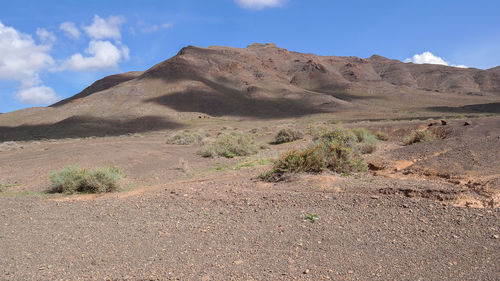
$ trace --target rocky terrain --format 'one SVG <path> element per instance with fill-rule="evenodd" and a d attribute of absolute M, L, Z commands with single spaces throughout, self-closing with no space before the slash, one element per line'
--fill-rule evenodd
<path fill-rule="evenodd" d="M 287 51 L 270 44 L 254 44 L 245 49 L 222 47 L 185 47 L 178 55 L 143 72 L 131 72 L 103 78 L 76 95 L 51 106 L 7 113 L 0 116 L 0 280 L 497 280 L 500 275 L 500 81 L 500 68 L 485 70 L 410 64 L 375 56 L 365 59 L 350 57 L 324 57 Z M 289 174 L 281 182 L 265 182 L 259 178 L 283 153 L 306 147 L 313 141 L 315 129 L 326 128 L 363 128 L 384 135 L 373 152 L 362 156 L 367 170 L 350 173 L 321 172 Z M 120 166 L 126 177 L 120 181 L 120 191 L 104 194 L 51 194 L 50 173 L 72 164 L 86 168 Z M 244 133 L 259 144 L 257 153 L 232 158 L 200 156 L 200 150 L 220 134 Z M 276 133 L 285 128 L 300 131 L 302 138 L 289 143 L 273 144 Z M 409 145 L 407 138 L 416 131 L 433 133 L 434 139 Z M 175 144 L 168 140 L 175 134 L 200 137 L 199 142 Z"/>
<path fill-rule="evenodd" d="M 176 128 L 193 119 L 214 117 L 276 119 L 324 113 L 334 113 L 348 119 L 376 119 L 451 116 L 482 113 L 486 114 L 499 113 L 500 93 L 500 67 L 484 70 L 432 65 L 419 65 L 392 60 L 375 55 L 366 59 L 351 57 L 319 56 L 288 51 L 271 44 L 253 44 L 244 49 L 225 47 L 202 48 L 190 46 L 182 49 L 177 55 L 142 72 L 131 72 L 109 76 L 96 82 L 77 95 L 48 107 L 34 108 L 3 114 L 0 120 L 0 140 L 13 140 L 37 138 L 85 137 L 104 134 L 113 135 Z"/>

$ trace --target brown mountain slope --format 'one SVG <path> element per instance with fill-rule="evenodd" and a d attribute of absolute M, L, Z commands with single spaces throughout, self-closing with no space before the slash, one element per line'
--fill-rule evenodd
<path fill-rule="evenodd" d="M 434 65 L 416 65 L 376 56 L 365 59 L 351 57 L 319 56 L 288 51 L 271 44 L 253 44 L 244 49 L 221 47 L 200 48 L 191 46 L 184 48 L 175 56 L 143 72 L 132 72 L 110 76 L 98 81 L 75 96 L 48 107 L 27 109 L 0 115 L 0 130 L 3 139 L 28 138 L 31 132 L 36 131 L 47 137 L 61 136 L 95 135 L 97 131 L 113 134 L 176 127 L 183 121 L 201 115 L 254 118 L 278 118 L 295 117 L 318 113 L 333 113 L 345 119 L 414 117 L 440 113 L 496 112 L 500 101 L 500 67 L 488 70 L 468 69 Z"/>

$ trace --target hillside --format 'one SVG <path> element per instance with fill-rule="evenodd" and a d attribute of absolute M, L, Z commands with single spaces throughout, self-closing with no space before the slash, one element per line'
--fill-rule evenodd
<path fill-rule="evenodd" d="M 96 82 L 77 95 L 48 107 L 27 109 L 0 115 L 0 130 L 3 140 L 22 139 L 37 137 L 62 137 L 119 134 L 180 127 L 184 121 L 202 117 L 275 118 L 297 117 L 320 113 L 334 113 L 343 119 L 424 117 L 442 114 L 500 113 L 500 67 L 487 70 L 467 69 L 436 65 L 418 65 L 389 59 L 375 55 L 366 59 L 354 57 L 319 56 L 288 51 L 271 44 L 254 44 L 243 49 L 224 47 L 201 48 L 190 46 L 182 49 L 177 55 L 142 72 L 130 72 L 106 77 Z"/>

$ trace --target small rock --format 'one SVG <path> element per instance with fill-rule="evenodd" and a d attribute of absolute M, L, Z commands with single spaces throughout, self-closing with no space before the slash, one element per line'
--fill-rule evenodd
<path fill-rule="evenodd" d="M 447 121 L 443 120 L 440 120 L 442 126 L 443 125 L 447 125 Z"/>
<path fill-rule="evenodd" d="M 244 263 L 244 261 L 242 260 L 236 260 L 238 261 L 234 261 L 235 266 L 236 265 L 240 265 Z"/>
<path fill-rule="evenodd" d="M 303 274 L 307 274 L 311 271 L 308 269 L 307 269 L 303 272 Z"/>
<path fill-rule="evenodd" d="M 464 122 L 463 126 L 467 126 L 472 125 L 468 122 Z"/>
<path fill-rule="evenodd" d="M 493 236 L 492 234 L 492 238 L 495 239 L 499 239 L 499 235 L 494 234 Z"/>

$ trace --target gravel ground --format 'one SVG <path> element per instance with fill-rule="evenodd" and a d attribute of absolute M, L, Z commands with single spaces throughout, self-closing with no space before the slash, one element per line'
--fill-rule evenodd
<path fill-rule="evenodd" d="M 96 196 L 46 197 L 17 197 L 0 199 L 0 280 L 91 280 L 95 279 L 156 280 L 444 280 L 497 280 L 500 275 L 500 209 L 459 208 L 424 199 L 412 199 L 396 195 L 373 195 L 338 192 L 333 188 L 306 188 L 298 181 L 271 185 L 250 180 L 254 174 L 249 170 L 213 179 L 171 184 L 139 191 Z M 314 222 L 306 221 L 303 216 L 315 213 L 320 218 Z"/>

